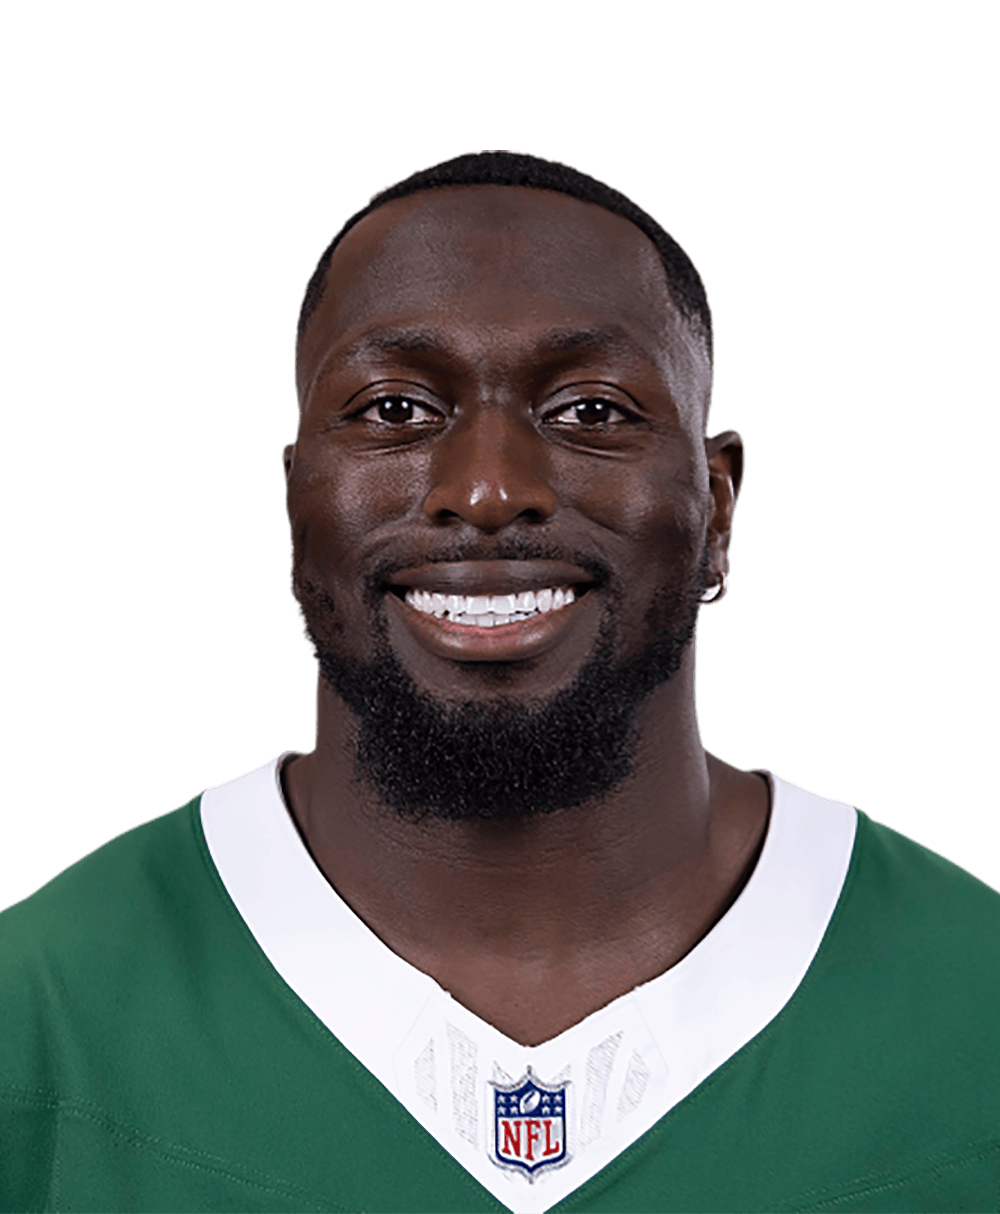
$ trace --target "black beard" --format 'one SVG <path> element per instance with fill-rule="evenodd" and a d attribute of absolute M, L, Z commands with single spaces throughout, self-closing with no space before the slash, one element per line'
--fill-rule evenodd
<path fill-rule="evenodd" d="M 380 634 L 374 659 L 363 663 L 343 658 L 321 639 L 340 632 L 332 601 L 316 587 L 296 579 L 296 590 L 323 677 L 358 718 L 357 761 L 359 775 L 374 788 L 381 800 L 401 816 L 456 821 L 522 818 L 577 807 L 604 797 L 631 775 L 638 739 L 636 716 L 651 692 L 677 674 L 694 634 L 700 597 L 705 584 L 707 549 L 699 570 L 683 592 L 661 590 L 646 616 L 656 638 L 640 652 L 622 662 L 615 659 L 613 613 L 603 621 L 598 647 L 571 685 L 546 702 L 531 707 L 501 697 L 487 705 L 471 702 L 450 705 L 419 691 Z"/>

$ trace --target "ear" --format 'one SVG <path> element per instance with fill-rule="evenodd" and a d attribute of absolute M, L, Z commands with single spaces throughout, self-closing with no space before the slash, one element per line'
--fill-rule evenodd
<path fill-rule="evenodd" d="M 709 491 L 713 502 L 708 529 L 709 565 L 706 575 L 707 585 L 720 582 L 729 569 L 728 554 L 734 509 L 743 474 L 743 445 L 740 436 L 731 430 L 705 440 L 705 448 L 709 474 Z"/>
<path fill-rule="evenodd" d="M 294 455 L 294 444 L 289 444 L 284 448 L 283 455 L 283 462 L 286 481 L 289 479 L 291 472 Z"/>

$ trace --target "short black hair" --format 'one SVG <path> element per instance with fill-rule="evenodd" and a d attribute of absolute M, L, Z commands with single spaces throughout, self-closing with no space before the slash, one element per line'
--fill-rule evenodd
<path fill-rule="evenodd" d="M 687 254 L 654 219 L 620 192 L 569 166 L 530 155 L 501 151 L 486 151 L 462 155 L 416 173 L 375 195 L 369 204 L 350 218 L 323 253 L 306 288 L 298 323 L 299 340 L 324 295 L 329 264 L 334 251 L 347 232 L 367 215 L 387 202 L 431 189 L 456 186 L 493 185 L 515 186 L 555 191 L 601 207 L 630 221 L 655 244 L 666 273 L 668 289 L 675 306 L 705 343 L 710 358 L 712 353 L 712 318 L 702 279 Z"/>

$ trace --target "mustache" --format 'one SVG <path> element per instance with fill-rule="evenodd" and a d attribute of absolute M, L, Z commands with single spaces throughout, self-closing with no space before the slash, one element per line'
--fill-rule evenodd
<path fill-rule="evenodd" d="M 510 537 L 490 542 L 481 539 L 449 543 L 381 556 L 363 576 L 367 593 L 377 599 L 391 585 L 394 573 L 417 566 L 446 563 L 504 561 L 551 561 L 575 565 L 586 572 L 596 586 L 614 585 L 615 577 L 610 565 L 593 553 L 527 539 Z"/>

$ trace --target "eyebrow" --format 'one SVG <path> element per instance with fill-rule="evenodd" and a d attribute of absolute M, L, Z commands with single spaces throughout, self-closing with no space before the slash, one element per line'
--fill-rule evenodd
<path fill-rule="evenodd" d="M 611 324 L 591 327 L 570 327 L 548 331 L 536 344 L 533 353 L 536 357 L 564 355 L 579 352 L 626 351 L 652 362 L 650 354 L 620 325 Z M 450 346 L 439 331 L 420 329 L 392 329 L 368 333 L 340 352 L 336 362 L 345 362 L 372 354 L 411 353 L 451 353 Z"/>
<path fill-rule="evenodd" d="M 340 353 L 338 361 L 346 361 L 369 354 L 402 352 L 409 353 L 433 352 L 444 348 L 439 336 L 431 331 L 404 329 L 371 332 L 365 335 L 353 343 Z"/>

